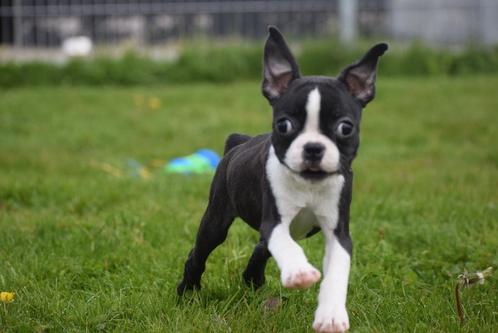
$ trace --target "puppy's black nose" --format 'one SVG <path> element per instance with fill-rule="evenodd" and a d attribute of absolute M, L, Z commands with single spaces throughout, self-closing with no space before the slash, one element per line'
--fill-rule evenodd
<path fill-rule="evenodd" d="M 321 160 L 323 156 L 325 151 L 325 147 L 323 144 L 310 142 L 310 143 L 305 144 L 304 147 L 303 156 L 305 160 L 316 162 Z"/>

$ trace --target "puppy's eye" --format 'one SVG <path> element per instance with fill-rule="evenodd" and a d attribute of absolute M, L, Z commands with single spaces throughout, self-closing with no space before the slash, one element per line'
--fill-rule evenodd
<path fill-rule="evenodd" d="M 354 130 L 354 125 L 351 121 L 345 120 L 343 121 L 341 121 L 337 127 L 336 132 L 337 136 L 340 138 L 347 138 L 351 136 L 353 134 Z"/>
<path fill-rule="evenodd" d="M 277 131 L 281 134 L 287 134 L 291 132 L 292 130 L 292 124 L 290 120 L 286 118 L 283 118 L 277 121 L 275 126 Z"/>

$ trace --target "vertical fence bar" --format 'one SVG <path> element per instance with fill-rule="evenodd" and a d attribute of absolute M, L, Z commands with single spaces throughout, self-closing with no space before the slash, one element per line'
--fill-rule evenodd
<path fill-rule="evenodd" d="M 340 39 L 343 43 L 350 44 L 354 42 L 357 34 L 357 18 L 358 4 L 357 0 L 339 0 L 339 9 L 340 31 Z"/>
<path fill-rule="evenodd" d="M 21 48 L 23 45 L 23 32 L 22 11 L 22 4 L 21 0 L 14 0 L 13 12 L 14 28 L 14 44 L 16 48 Z"/>

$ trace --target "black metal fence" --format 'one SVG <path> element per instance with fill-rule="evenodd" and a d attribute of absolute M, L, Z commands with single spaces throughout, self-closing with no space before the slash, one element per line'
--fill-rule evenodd
<path fill-rule="evenodd" d="M 313 36 L 336 33 L 339 28 L 338 9 L 338 0 L 272 0 L 268 1 L 254 0 L 214 0 L 160 1 L 156 0 L 140 1 L 108 0 L 0 0 L 0 43 L 22 47 L 38 47 L 49 48 L 58 47 L 65 38 L 82 35 L 89 37 L 96 44 L 112 44 L 130 40 L 142 45 L 153 45 L 184 38 L 201 37 L 226 38 L 237 37 L 253 39 L 261 37 L 266 34 L 266 27 L 270 24 L 277 25 L 289 35 L 300 36 Z M 359 18 L 360 32 L 367 34 L 383 33 L 384 0 L 366 1 L 359 1 L 361 8 Z"/>
<path fill-rule="evenodd" d="M 145 46 L 158 45 L 184 38 L 209 37 L 216 39 L 231 38 L 258 39 L 265 35 L 267 24 L 278 25 L 286 34 L 295 37 L 330 35 L 338 35 L 345 23 L 341 6 L 354 4 L 354 14 L 348 18 L 353 21 L 354 36 L 367 37 L 380 35 L 404 40 L 416 39 L 445 44 L 469 42 L 491 44 L 498 43 L 498 0 L 492 0 L 199 0 L 145 0 L 141 1 L 125 0 L 0 0 L 0 44 L 14 46 L 18 48 L 58 48 L 66 38 L 77 36 L 86 36 L 95 44 L 113 45 L 129 41 Z"/>

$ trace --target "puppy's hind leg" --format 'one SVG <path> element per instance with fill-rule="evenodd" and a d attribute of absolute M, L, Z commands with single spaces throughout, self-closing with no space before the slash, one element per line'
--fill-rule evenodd
<path fill-rule="evenodd" d="M 197 235 L 195 245 L 191 251 L 185 264 L 183 278 L 177 288 L 177 292 L 180 296 L 187 290 L 196 289 L 200 289 L 201 285 L 200 283 L 201 277 L 205 269 L 205 264 L 208 257 L 213 250 L 225 240 L 229 229 L 235 217 L 234 211 L 229 203 L 229 199 L 226 190 L 225 182 L 223 181 L 224 173 L 221 167 L 219 168 L 213 180 L 208 206 L 201 221 Z"/>
<path fill-rule="evenodd" d="M 246 269 L 243 274 L 244 281 L 249 285 L 256 289 L 260 287 L 264 284 L 265 280 L 264 272 L 268 259 L 272 256 L 268 250 L 267 245 L 265 241 L 261 240 L 256 246 L 250 259 Z"/>

